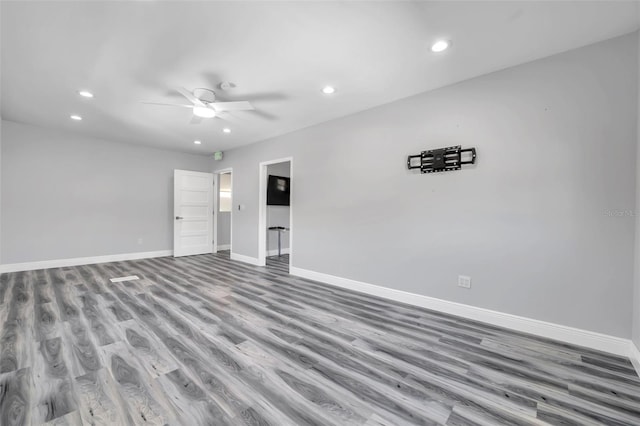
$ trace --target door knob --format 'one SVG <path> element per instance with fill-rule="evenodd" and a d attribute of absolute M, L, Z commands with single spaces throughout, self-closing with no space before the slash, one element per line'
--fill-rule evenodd
<path fill-rule="evenodd" d="M 184 218 L 180 216 L 176 216 L 175 219 L 177 220 L 181 220 Z"/>

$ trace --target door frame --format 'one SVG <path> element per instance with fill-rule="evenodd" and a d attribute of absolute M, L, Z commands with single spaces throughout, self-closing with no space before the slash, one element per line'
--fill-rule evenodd
<path fill-rule="evenodd" d="M 213 183 L 214 187 L 214 200 L 213 223 L 213 253 L 218 253 L 218 217 L 220 213 L 219 210 L 219 186 L 220 182 L 219 175 L 225 173 L 231 173 L 231 200 L 230 223 L 230 241 L 229 245 L 231 251 L 233 244 L 233 215 L 234 209 L 233 198 L 234 194 L 233 185 L 233 168 L 231 167 L 213 171 L 214 181 Z"/>
<path fill-rule="evenodd" d="M 258 220 L 258 266 L 266 266 L 266 253 L 267 213 L 266 202 L 267 178 L 267 165 L 290 162 L 290 190 L 289 241 L 289 265 L 291 268 L 293 256 L 293 202 L 294 198 L 292 195 L 294 186 L 291 182 L 293 182 L 293 157 L 282 158 L 260 162 L 259 167 Z"/>

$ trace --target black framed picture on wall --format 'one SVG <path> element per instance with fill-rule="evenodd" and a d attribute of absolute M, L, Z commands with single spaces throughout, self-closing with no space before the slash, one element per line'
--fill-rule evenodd
<path fill-rule="evenodd" d="M 268 176 L 267 197 L 267 205 L 290 206 L 290 178 L 288 177 L 270 175 Z"/>

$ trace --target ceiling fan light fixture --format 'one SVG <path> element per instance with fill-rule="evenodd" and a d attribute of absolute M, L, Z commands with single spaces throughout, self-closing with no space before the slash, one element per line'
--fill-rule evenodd
<path fill-rule="evenodd" d="M 197 106 L 193 106 L 193 114 L 199 117 L 204 118 L 212 118 L 216 116 L 216 112 L 212 109 L 208 107 Z"/>

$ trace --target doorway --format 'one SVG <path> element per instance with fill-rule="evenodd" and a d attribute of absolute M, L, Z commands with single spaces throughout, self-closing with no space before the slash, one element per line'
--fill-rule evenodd
<path fill-rule="evenodd" d="M 292 262 L 292 218 L 293 198 L 292 194 L 293 168 L 293 159 L 289 157 L 260 163 L 259 168 L 260 183 L 259 188 L 259 240 L 258 260 L 260 265 L 287 271 Z"/>
<path fill-rule="evenodd" d="M 232 246 L 232 239 L 233 189 L 233 180 L 232 169 L 224 169 L 214 173 L 215 202 L 213 226 L 214 230 L 213 243 L 213 253 L 221 252 L 226 254 L 230 254 Z"/>

